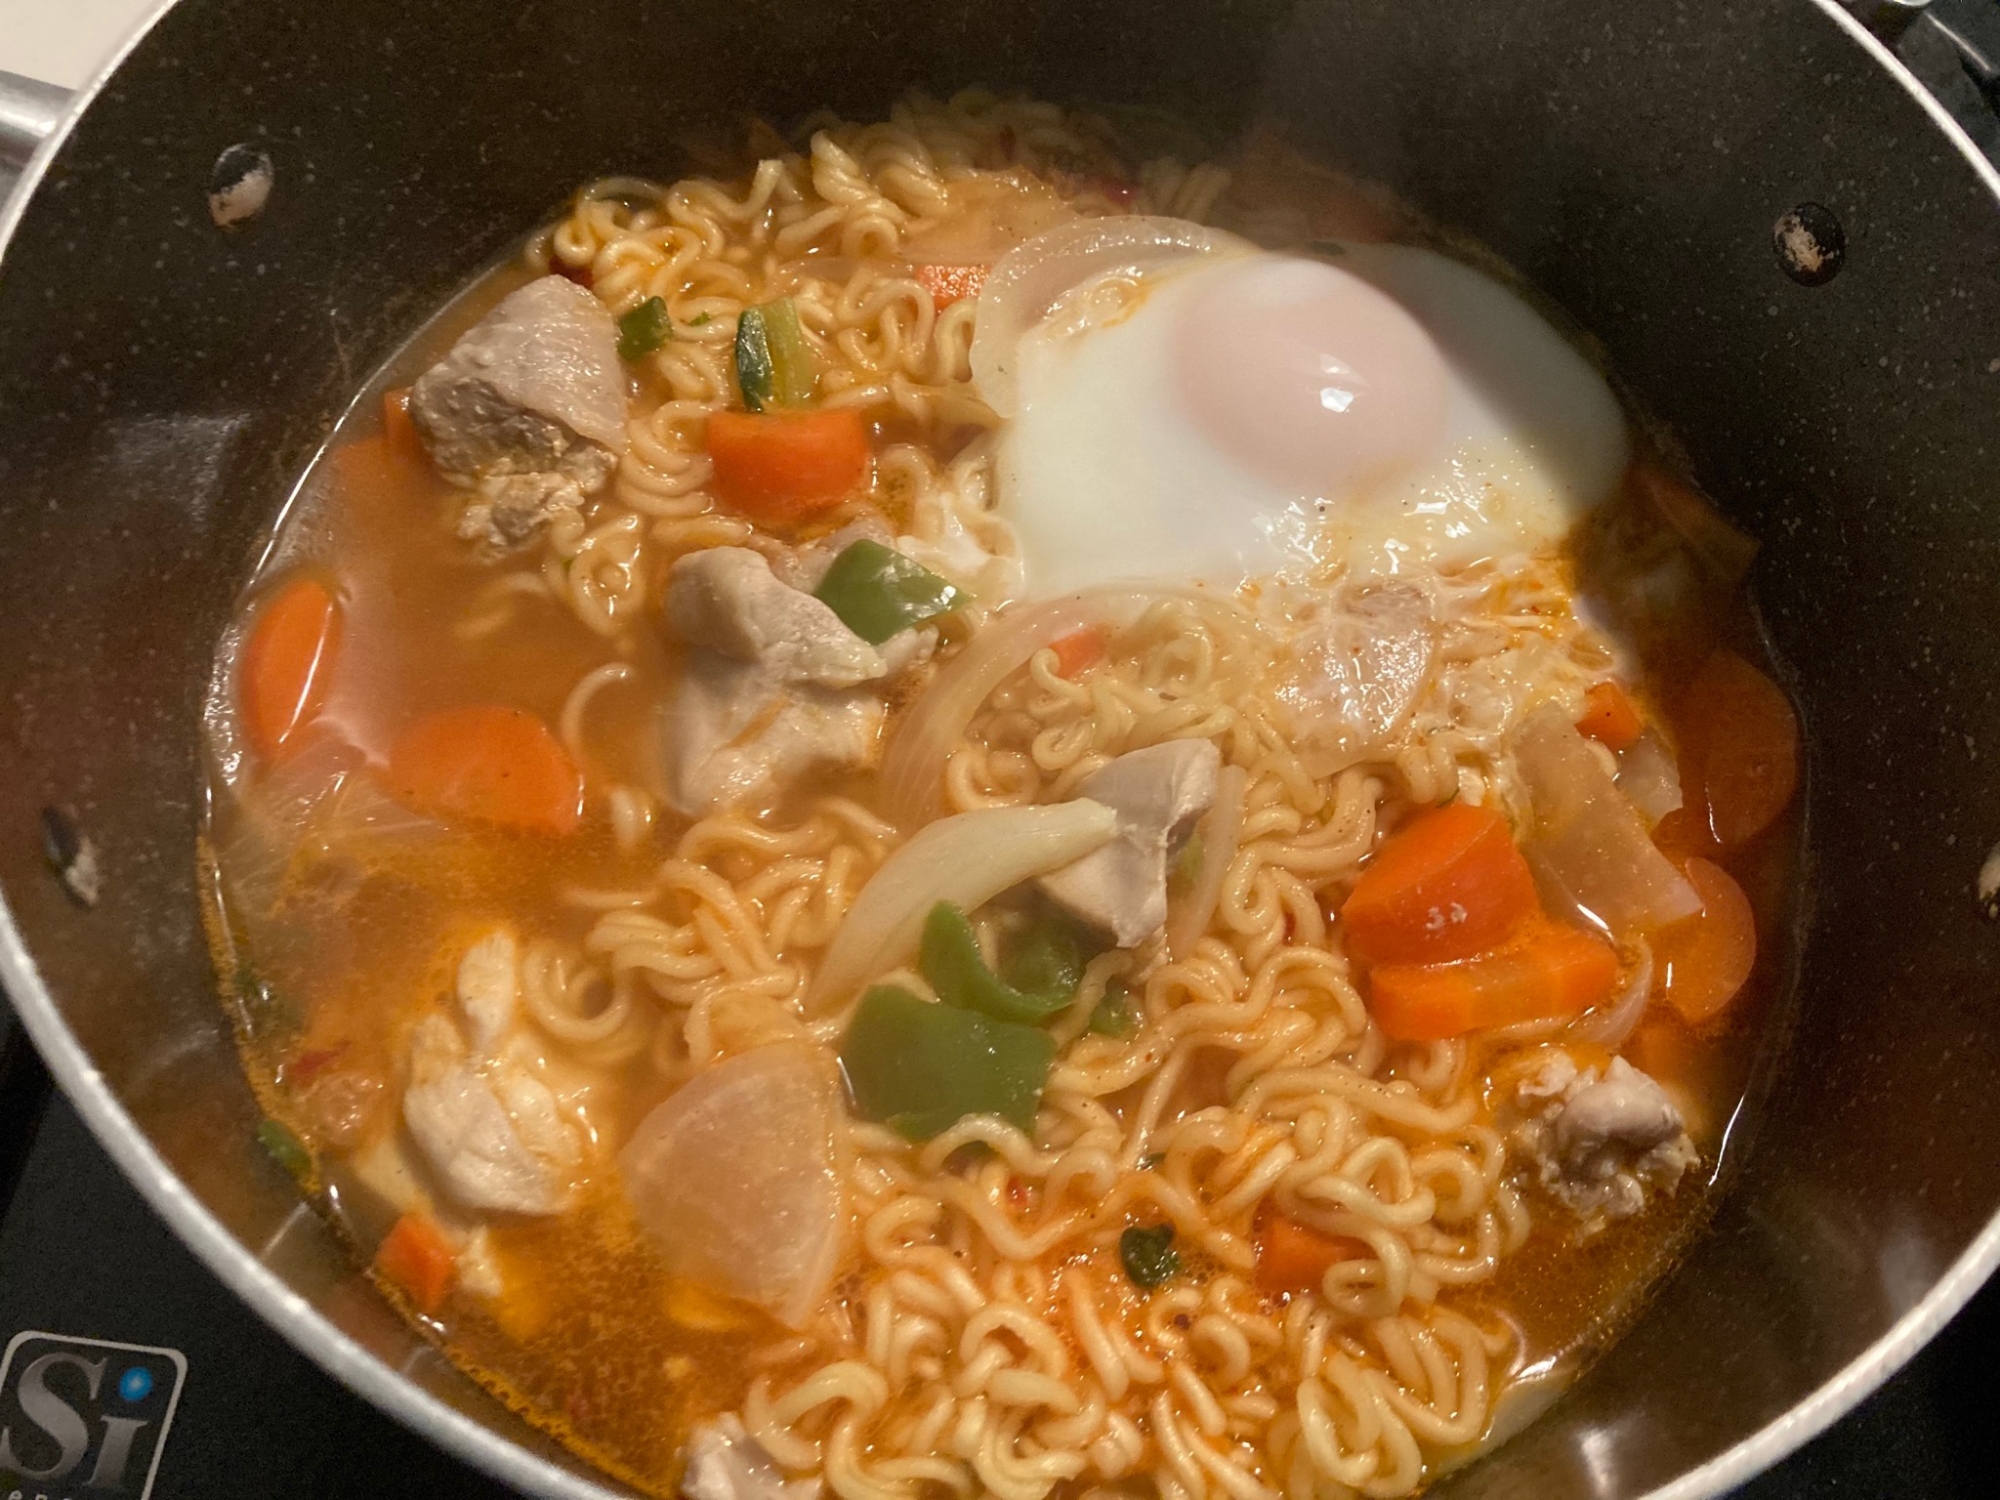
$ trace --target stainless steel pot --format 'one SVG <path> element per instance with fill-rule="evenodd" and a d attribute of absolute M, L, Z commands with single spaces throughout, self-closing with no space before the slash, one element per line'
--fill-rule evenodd
<path fill-rule="evenodd" d="M 878 111 L 904 88 L 980 81 L 1066 99 L 1162 104 L 1226 134 L 1258 118 L 1494 247 L 1588 329 L 1712 491 L 1766 541 L 1756 594 L 1809 726 L 1809 853 L 1796 905 L 1795 1026 L 1746 1165 L 1713 1226 L 1634 1330 L 1539 1424 L 1441 1490 L 1460 1496 L 1713 1495 L 1836 1420 L 1944 1322 L 2000 1257 L 2000 942 L 1979 916 L 1974 875 L 2000 828 L 2000 500 L 2000 179 L 1867 34 L 1825 0 L 1750 0 L 1722 9 L 1650 0 L 1226 0 L 1164 16 L 1144 0 L 865 0 L 829 7 L 760 0 L 533 0 L 501 9 L 437 0 L 275 7 L 252 0 L 183 0 L 67 107 L 0 223 L 0 703 L 0 975 L 37 1045 L 100 1139 L 182 1237 L 286 1337 L 363 1395 L 494 1477 L 541 1495 L 613 1492 L 446 1365 L 355 1281 L 327 1234 L 250 1142 L 256 1116 L 216 1006 L 195 903 L 196 717 L 213 643 L 259 534 L 359 380 L 436 303 L 584 180 L 610 170 L 675 171 L 690 131 L 741 112 Z M 1825 205 L 1845 230 L 1846 265 L 1824 286 L 1787 280 L 1772 247 L 1773 222 L 1805 200 Z M 220 228 L 206 194 L 262 154 L 275 176 L 265 209 Z M 101 881 L 94 905 L 77 899 L 85 847 Z"/>

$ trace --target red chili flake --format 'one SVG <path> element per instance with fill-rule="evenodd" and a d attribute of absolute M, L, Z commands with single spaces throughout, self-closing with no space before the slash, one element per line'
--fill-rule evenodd
<path fill-rule="evenodd" d="M 280 1067 L 280 1082 L 295 1086 L 304 1085 L 343 1055 L 349 1045 L 344 1042 L 332 1047 L 309 1050 Z"/>
<path fill-rule="evenodd" d="M 956 265 L 940 264 L 919 264 L 914 269 L 914 277 L 930 294 L 936 309 L 940 311 L 962 298 L 977 296 L 988 277 L 990 266 L 983 264 Z"/>
<path fill-rule="evenodd" d="M 1020 1176 L 1010 1176 L 1006 1191 L 1009 1202 L 1017 1209 L 1026 1209 L 1031 1201 L 1029 1186 Z"/>

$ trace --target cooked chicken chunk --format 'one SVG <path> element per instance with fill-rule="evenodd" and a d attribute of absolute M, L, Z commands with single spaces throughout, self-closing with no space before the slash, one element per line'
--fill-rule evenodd
<path fill-rule="evenodd" d="M 473 1052 L 489 1056 L 513 1024 L 519 997 L 519 948 L 512 931 L 499 927 L 475 942 L 462 957 L 456 975 L 456 996 L 466 1019 Z"/>
<path fill-rule="evenodd" d="M 678 693 L 664 709 L 668 799 L 690 818 L 755 799 L 812 771 L 865 765 L 876 752 L 886 708 L 878 695 L 859 689 L 833 689 L 788 683 L 768 667 L 736 661 L 706 650 L 690 652 Z"/>
<path fill-rule="evenodd" d="M 1090 854 L 1041 878 L 1040 886 L 1049 897 L 1079 918 L 1110 935 L 1120 948 L 1135 948 L 1157 933 L 1167 920 L 1167 861 L 1215 799 L 1221 753 L 1206 740 L 1174 740 L 1119 756 L 1079 782 L 1076 794 L 1112 807 L 1119 819 L 1113 839 Z"/>
<path fill-rule="evenodd" d="M 787 1480 L 768 1452 L 748 1434 L 736 1413 L 729 1412 L 696 1428 L 690 1439 L 680 1493 L 688 1500 L 815 1500 L 823 1488 L 818 1476 Z"/>
<path fill-rule="evenodd" d="M 779 581 L 763 556 L 746 548 L 716 547 L 683 556 L 669 570 L 666 603 L 667 622 L 681 640 L 738 661 L 769 668 L 788 682 L 844 688 L 881 677 L 886 670 L 881 655 L 817 598 Z"/>
<path fill-rule="evenodd" d="M 1385 743 L 1401 727 L 1430 674 L 1435 644 L 1435 627 L 1430 596 L 1412 583 L 1394 581 L 1347 587 L 1330 603 L 1311 603 L 1299 614 L 1300 628 L 1289 645 L 1289 660 L 1277 691 L 1278 707 L 1314 775 L 1330 775 Z"/>
<path fill-rule="evenodd" d="M 1530 1165 L 1541 1184 L 1583 1221 L 1587 1231 L 1640 1213 L 1653 1194 L 1671 1192 L 1699 1157 L 1688 1137 L 1680 1113 L 1657 1080 L 1617 1057 L 1605 1069 L 1579 1069 L 1569 1053 L 1557 1050 L 1518 1089 L 1517 1103 L 1526 1114 L 1512 1131 L 1516 1150 Z"/>
<path fill-rule="evenodd" d="M 679 692 L 663 709 L 668 799 L 689 817 L 738 804 L 815 770 L 863 765 L 875 754 L 885 710 L 881 698 L 859 685 L 887 677 L 890 664 L 818 600 L 777 580 L 762 555 L 724 546 L 680 558 L 669 573 L 665 610 L 670 627 L 689 645 Z"/>
<path fill-rule="evenodd" d="M 446 1016 L 434 1014 L 421 1021 L 410 1039 L 410 1083 L 404 1095 L 404 1120 L 411 1137 L 440 1186 L 459 1207 L 544 1215 L 562 1210 L 583 1151 L 575 1127 L 564 1118 L 552 1091 L 516 1060 L 504 1058 L 482 1065 L 473 1061 L 458 1030 Z"/>
<path fill-rule="evenodd" d="M 478 492 L 460 519 L 459 535 L 503 547 L 518 545 L 559 509 L 575 506 L 609 480 L 626 445 L 626 378 L 617 354 L 615 322 L 598 298 L 564 278 L 551 274 L 508 295 L 416 381 L 411 393 L 410 415 L 439 470 L 454 482 Z"/>

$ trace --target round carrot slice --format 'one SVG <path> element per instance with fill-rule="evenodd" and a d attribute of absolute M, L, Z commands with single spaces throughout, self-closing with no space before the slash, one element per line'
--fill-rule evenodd
<path fill-rule="evenodd" d="M 1766 829 L 1788 805 L 1797 782 L 1798 724 L 1791 705 L 1780 688 L 1770 678 L 1732 651 L 1718 651 L 1706 662 L 1681 699 L 1681 713 L 1699 773 L 1699 784 L 1710 832 L 1724 850 L 1739 847 Z"/>
<path fill-rule="evenodd" d="M 337 604 L 329 590 L 315 579 L 300 578 L 282 588 L 258 614 L 239 667 L 238 692 L 244 728 L 254 748 L 267 759 L 279 755 L 302 724 L 313 718 L 322 703 L 338 646 L 340 618 Z"/>
<path fill-rule="evenodd" d="M 1361 875 L 1339 913 L 1349 954 L 1368 963 L 1434 963 L 1470 957 L 1501 944 L 1539 906 L 1533 878 L 1504 817 L 1494 809 L 1455 803 L 1423 814 L 1390 836 Z"/>
<path fill-rule="evenodd" d="M 1732 1001 L 1747 982 L 1754 967 L 1757 943 L 1754 916 L 1749 900 L 1735 880 L 1719 866 L 1699 857 L 1687 859 L 1683 871 L 1702 899 L 1700 912 L 1663 930 L 1655 940 L 1654 956 L 1661 994 L 1688 1023 L 1696 1025 L 1716 1015 Z"/>
<path fill-rule="evenodd" d="M 574 831 L 581 816 L 582 776 L 559 741 L 539 717 L 522 709 L 493 704 L 478 704 L 438 710 L 415 721 L 396 739 L 390 754 L 390 785 L 397 798 L 418 812 L 437 816 L 470 818 L 524 831 L 563 835 Z"/>

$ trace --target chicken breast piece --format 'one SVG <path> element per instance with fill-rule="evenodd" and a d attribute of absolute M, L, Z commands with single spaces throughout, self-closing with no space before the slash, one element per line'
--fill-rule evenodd
<path fill-rule="evenodd" d="M 1108 762 L 1079 783 L 1075 794 L 1110 806 L 1119 818 L 1114 838 L 1088 855 L 1041 878 L 1039 884 L 1046 895 L 1083 921 L 1109 934 L 1120 948 L 1136 948 L 1161 930 L 1168 914 L 1168 859 L 1215 800 L 1221 757 L 1217 747 L 1207 740 L 1175 740 L 1127 753 Z"/>
<path fill-rule="evenodd" d="M 589 291 L 551 274 L 511 293 L 417 380 L 411 392 L 410 415 L 438 470 L 454 482 L 476 491 L 459 524 L 460 535 L 505 548 L 525 540 L 558 509 L 576 505 L 610 479 L 626 446 L 626 375 L 617 353 L 616 326 L 608 310 Z"/>
<path fill-rule="evenodd" d="M 687 1500 L 817 1500 L 824 1488 L 819 1476 L 787 1480 L 769 1453 L 747 1433 L 738 1414 L 730 1411 L 696 1428 L 690 1438 L 680 1493 Z"/>
<path fill-rule="evenodd" d="M 421 1021 L 410 1039 L 410 1081 L 403 1100 L 404 1121 L 411 1138 L 442 1190 L 461 1208 L 547 1215 L 565 1207 L 582 1146 L 547 1086 L 522 1069 L 502 1066 L 487 1070 L 474 1065 L 457 1030 L 448 1018 L 434 1014 Z"/>
<path fill-rule="evenodd" d="M 745 548 L 713 547 L 679 558 L 669 571 L 665 607 L 668 625 L 682 641 L 736 660 L 770 668 L 782 681 L 843 688 L 879 678 L 887 671 L 880 653 L 853 631 L 828 606 L 810 594 L 779 581 L 763 555 Z"/>
<path fill-rule="evenodd" d="M 664 614 L 672 631 L 689 646 L 678 693 L 662 708 L 667 800 L 689 817 L 751 801 L 813 771 L 865 765 L 876 753 L 885 710 L 881 698 L 861 686 L 888 676 L 889 662 L 819 600 L 778 580 L 762 555 L 744 548 L 718 547 L 681 557 L 669 572 Z"/>
<path fill-rule="evenodd" d="M 865 765 L 875 756 L 886 711 L 881 698 L 862 689 L 832 689 L 788 682 L 770 667 L 732 660 L 708 650 L 690 651 L 679 690 L 663 709 L 668 800 L 690 818 L 759 798 L 813 771 Z"/>
<path fill-rule="evenodd" d="M 466 1019 L 473 1051 L 483 1056 L 492 1054 L 503 1036 L 511 1029 L 518 1008 L 519 992 L 519 945 L 510 929 L 497 928 L 476 941 L 461 958 L 455 981 L 456 998 Z"/>
<path fill-rule="evenodd" d="M 1511 1133 L 1517 1155 L 1526 1160 L 1540 1184 L 1583 1222 L 1586 1233 L 1640 1213 L 1655 1195 L 1674 1191 L 1686 1171 L 1700 1160 L 1678 1110 L 1658 1081 L 1617 1056 L 1604 1069 L 1580 1069 L 1567 1052 L 1556 1051 L 1517 1089 L 1518 1106 L 1525 1114 Z"/>

